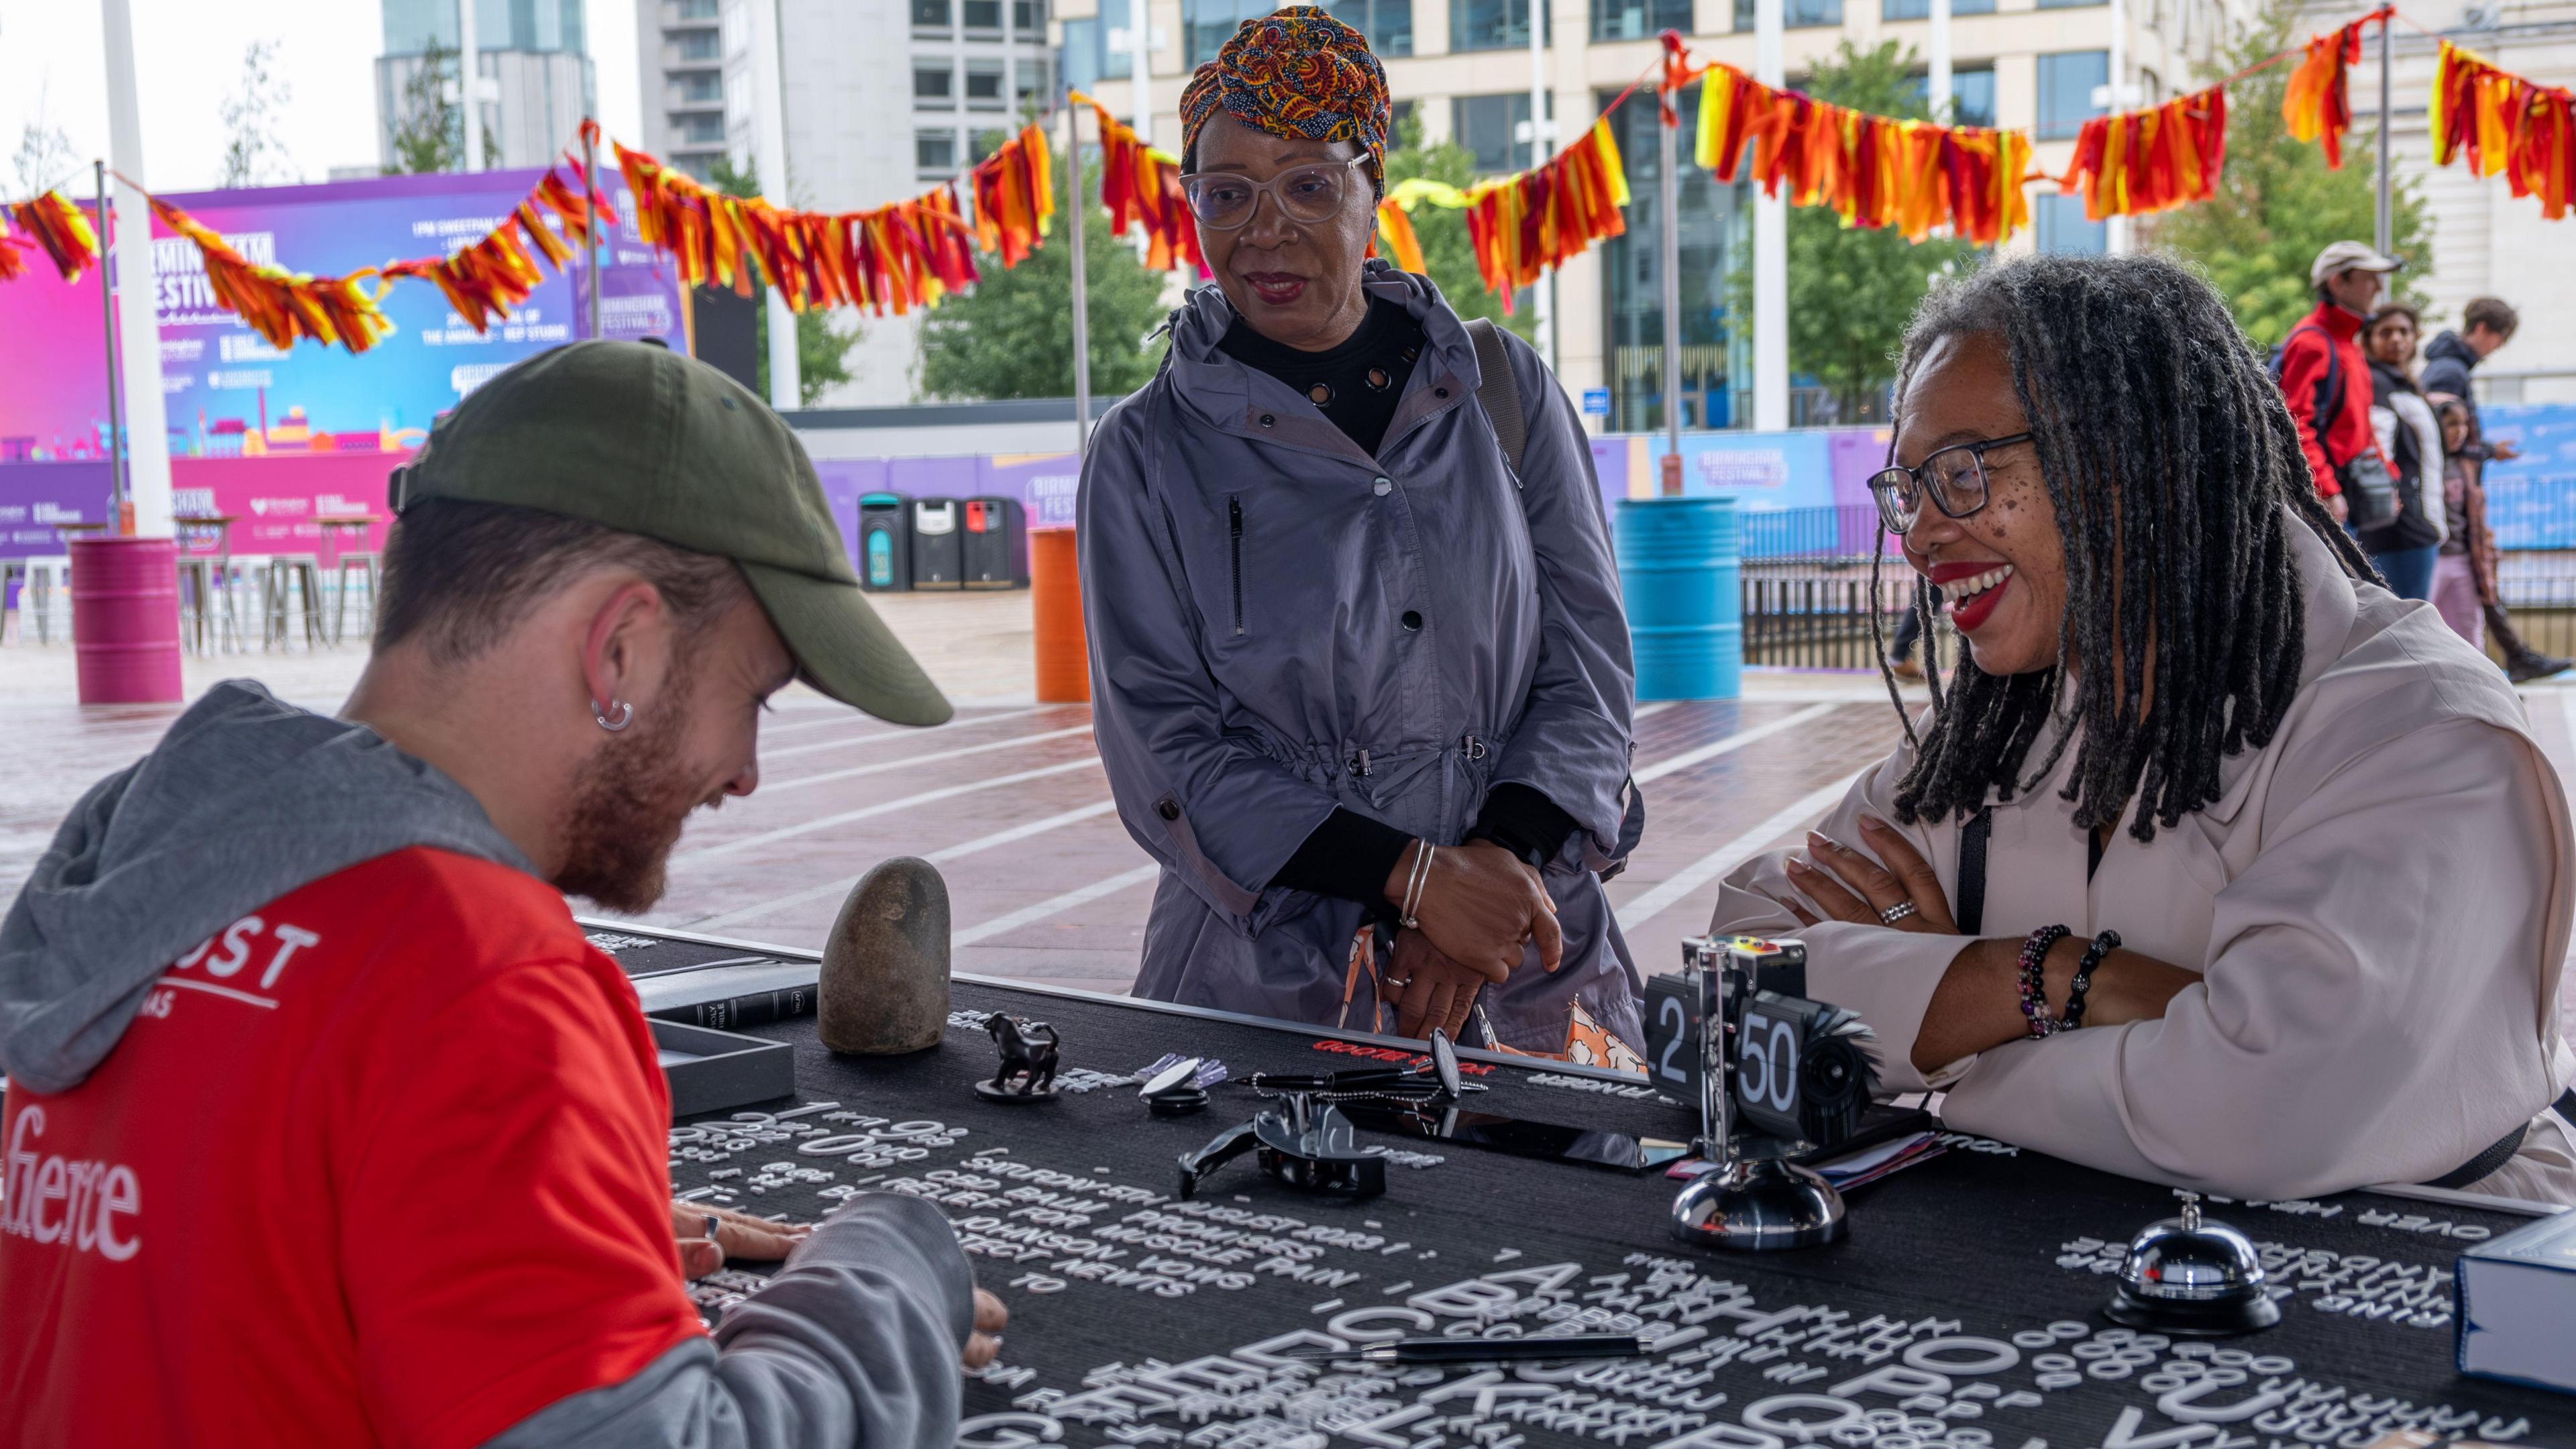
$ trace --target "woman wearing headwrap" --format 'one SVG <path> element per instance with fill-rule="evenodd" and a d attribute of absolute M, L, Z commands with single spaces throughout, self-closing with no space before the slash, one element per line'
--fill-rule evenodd
<path fill-rule="evenodd" d="M 1640 1041 L 1636 981 L 1596 874 L 1624 852 L 1633 686 L 1629 647 L 1599 494 L 1577 414 L 1530 348 L 1508 340 L 1510 382 L 1528 425 L 1516 473 L 1477 397 L 1481 373 L 1472 336 L 1427 280 L 1367 259 L 1391 110 L 1382 69 L 1357 32 L 1308 6 L 1245 23 L 1184 93 L 1184 185 L 1217 286 L 1196 290 L 1173 316 L 1171 345 L 1156 379 L 1104 417 L 1081 477 L 1079 535 L 1099 747 L 1126 826 L 1164 866 L 1145 936 L 1139 995 L 1272 1017 L 1507 1045 L 1594 1061 Z"/>

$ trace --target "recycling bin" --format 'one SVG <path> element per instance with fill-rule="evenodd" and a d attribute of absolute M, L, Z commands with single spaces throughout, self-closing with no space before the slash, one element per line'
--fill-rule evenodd
<path fill-rule="evenodd" d="M 906 498 L 892 493 L 872 493 L 861 496 L 859 507 L 859 571 L 862 590 L 877 592 L 906 591 L 912 588 L 910 530 L 905 514 Z"/>
<path fill-rule="evenodd" d="M 959 499 L 913 499 L 909 505 L 911 585 L 915 590 L 958 589 L 963 586 L 962 522 L 963 506 Z"/>
<path fill-rule="evenodd" d="M 1023 543 L 1024 525 L 1021 505 L 1014 499 L 990 497 L 966 499 L 963 504 L 962 575 L 964 587 L 978 589 L 1006 589 L 1024 586 L 1029 582 Z"/>

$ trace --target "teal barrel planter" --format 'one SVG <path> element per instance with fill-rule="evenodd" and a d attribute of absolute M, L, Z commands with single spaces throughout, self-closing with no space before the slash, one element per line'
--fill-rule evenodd
<path fill-rule="evenodd" d="M 1742 641 L 1740 577 L 1741 529 L 1737 501 L 1730 498 L 1658 498 L 1617 502 L 1615 543 L 1636 668 L 1636 698 L 1642 700 L 1736 699 L 1741 693 Z"/>

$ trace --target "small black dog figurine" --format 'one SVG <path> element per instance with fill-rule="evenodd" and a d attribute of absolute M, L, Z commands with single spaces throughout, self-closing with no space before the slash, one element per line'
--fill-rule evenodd
<path fill-rule="evenodd" d="M 1030 1101 L 1051 1099 L 1059 1055 L 1059 1040 L 1052 1026 L 1041 1022 L 1023 1022 L 997 1011 L 985 1023 L 1001 1055 L 1000 1069 L 990 1082 L 977 1084 L 977 1093 L 991 1100 Z"/>

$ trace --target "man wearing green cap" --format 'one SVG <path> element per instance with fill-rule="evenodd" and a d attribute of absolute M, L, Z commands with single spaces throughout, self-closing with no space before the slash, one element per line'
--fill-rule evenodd
<path fill-rule="evenodd" d="M 244 680 L 220 684 L 183 715 L 151 754 L 82 798 L 0 924 L 0 1162 L 0 1393 L 11 1405 L 0 1442 L 483 1445 L 876 1445 L 950 1442 L 959 1416 L 959 1360 L 989 1362 L 1001 1317 L 936 1208 L 909 1198 L 863 1194 L 811 1232 L 674 1208 L 666 1164 L 669 1101 L 634 991 L 572 920 L 564 892 L 630 912 L 651 906 L 686 815 L 756 787 L 755 738 L 765 699 L 793 679 L 891 721 L 937 723 L 949 707 L 862 599 L 807 457 L 780 418 L 713 369 L 643 344 L 586 341 L 515 366 L 466 399 L 393 480 L 385 594 L 367 672 L 337 720 L 291 707 Z M 789 1258 L 770 1286 L 705 1334 L 683 1287 L 731 1253 Z"/>

